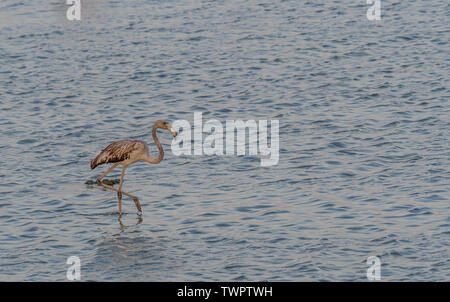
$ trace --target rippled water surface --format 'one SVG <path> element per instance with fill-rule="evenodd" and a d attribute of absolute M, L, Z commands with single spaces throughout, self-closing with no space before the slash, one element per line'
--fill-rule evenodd
<path fill-rule="evenodd" d="M 67 257 L 80 257 L 82 280 L 153 281 L 263 280 L 278 281 L 366 281 L 367 257 L 377 255 L 382 261 L 382 280 L 450 281 L 449 90 L 449 4 L 445 1 L 382 1 L 382 21 L 371 22 L 366 19 L 367 1 L 83 1 L 81 22 L 67 21 L 65 1 L 0 1 L 0 281 L 66 281 Z M 160 165 L 135 164 L 127 169 L 124 190 L 139 196 L 144 209 L 143 221 L 139 220 L 132 200 L 124 197 L 123 227 L 119 224 L 116 193 L 84 182 L 95 179 L 108 168 L 104 165 L 91 171 L 88 164 L 98 151 L 114 140 L 128 138 L 151 141 L 151 127 L 157 119 L 193 121 L 194 112 L 203 112 L 203 119 L 280 120 L 280 160 L 277 166 L 261 167 L 257 156 L 175 156 L 170 149 L 170 133 L 158 133 L 167 154 Z M 107 177 L 120 178 L 120 168 Z M 152 155 L 157 149 L 151 144 Z"/>

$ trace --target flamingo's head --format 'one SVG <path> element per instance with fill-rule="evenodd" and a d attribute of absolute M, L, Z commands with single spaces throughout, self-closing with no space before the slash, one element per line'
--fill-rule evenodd
<path fill-rule="evenodd" d="M 172 133 L 173 137 L 176 137 L 177 135 L 177 133 L 168 122 L 161 120 L 156 121 L 156 122 L 154 127 L 162 129 L 168 130 Z"/>

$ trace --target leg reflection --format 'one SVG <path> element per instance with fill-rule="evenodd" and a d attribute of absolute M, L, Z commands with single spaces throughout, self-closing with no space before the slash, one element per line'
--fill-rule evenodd
<path fill-rule="evenodd" d="M 122 221 L 121 216 L 119 216 L 118 219 L 120 226 L 120 227 L 123 232 L 125 228 L 130 226 L 125 226 Z M 138 216 L 137 219 L 137 221 L 135 225 L 136 226 L 142 223 L 143 221 L 143 220 L 142 216 Z"/>

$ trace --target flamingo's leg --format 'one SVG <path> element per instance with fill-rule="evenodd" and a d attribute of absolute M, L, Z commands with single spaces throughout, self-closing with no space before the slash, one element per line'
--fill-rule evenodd
<path fill-rule="evenodd" d="M 103 174 L 96 180 L 97 184 L 100 185 L 104 186 L 104 185 L 101 181 L 103 178 L 115 168 L 119 165 L 119 163 L 115 163 L 114 165 Z"/>
<path fill-rule="evenodd" d="M 134 201 L 136 206 L 138 210 L 140 215 L 142 215 L 143 211 L 142 213 L 142 209 L 138 198 L 136 197 L 134 197 L 133 200 Z"/>
<path fill-rule="evenodd" d="M 116 163 L 107 171 L 101 176 L 97 179 L 97 184 L 104 187 L 115 191 L 118 192 L 119 202 L 119 211 L 121 216 L 121 200 L 122 194 L 123 194 L 133 199 L 139 212 L 142 213 L 142 210 L 140 205 L 139 200 L 137 197 L 125 192 L 121 191 L 121 189 L 123 182 L 125 167 L 123 167 L 122 171 L 121 180 L 119 185 L 119 189 L 117 189 L 111 186 L 105 184 L 101 182 L 102 178 L 108 174 L 112 170 L 120 164 Z"/>
<path fill-rule="evenodd" d="M 118 195 L 121 199 L 122 195 L 121 191 L 122 187 L 124 178 L 125 170 L 126 166 L 123 166 L 122 169 L 121 177 L 118 189 Z"/>
<path fill-rule="evenodd" d="M 119 218 L 123 217 L 122 216 L 122 199 L 120 198 L 118 198 L 119 215 Z"/>
<path fill-rule="evenodd" d="M 142 213 L 142 211 L 140 203 L 138 198 L 130 194 L 121 191 L 122 188 L 124 177 L 126 166 L 124 166 L 123 165 L 121 178 L 118 190 L 118 196 L 122 197 L 122 193 L 132 198 L 139 212 Z"/>
<path fill-rule="evenodd" d="M 117 192 L 119 192 L 119 190 L 115 188 L 108 185 L 104 184 L 100 182 L 100 184 L 98 184 L 106 188 L 113 190 Z M 133 199 L 137 199 L 138 198 L 128 193 L 121 191 L 122 194 L 127 196 Z"/>
<path fill-rule="evenodd" d="M 119 204 L 119 219 L 122 215 L 122 202 L 121 204 L 122 198 L 122 193 L 121 191 L 124 177 L 125 169 L 126 166 L 123 166 L 121 176 L 119 187 L 117 192 Z"/>

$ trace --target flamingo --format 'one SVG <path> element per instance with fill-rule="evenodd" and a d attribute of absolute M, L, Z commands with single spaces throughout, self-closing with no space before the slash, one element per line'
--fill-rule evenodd
<path fill-rule="evenodd" d="M 103 150 L 91 161 L 90 165 L 91 169 L 95 169 L 98 166 L 107 163 L 113 163 L 115 164 L 111 167 L 96 180 L 97 184 L 106 188 L 116 191 L 118 196 L 119 204 L 119 217 L 122 217 L 122 203 L 121 205 L 122 194 L 132 198 L 139 212 L 139 215 L 142 215 L 142 209 L 138 198 L 128 193 L 122 191 L 122 188 L 124 177 L 126 167 L 138 161 L 142 160 L 150 164 L 158 164 L 164 159 L 164 151 L 156 135 L 156 129 L 163 129 L 168 130 L 172 133 L 173 137 L 177 137 L 177 133 L 170 124 L 162 120 L 155 121 L 152 131 L 152 137 L 159 150 L 159 154 L 157 158 L 152 158 L 149 154 L 148 146 L 146 142 L 139 140 L 120 140 L 112 143 Z M 122 164 L 122 173 L 118 189 L 105 184 L 101 180 L 117 166 Z"/>

